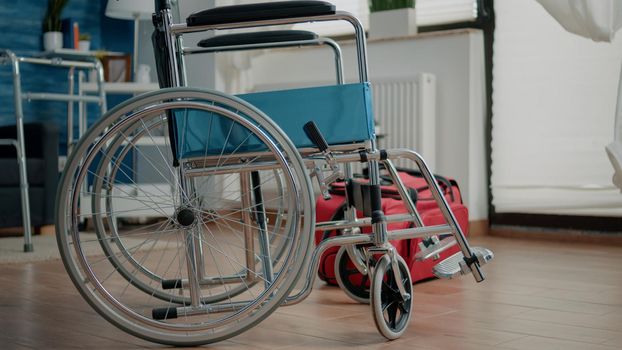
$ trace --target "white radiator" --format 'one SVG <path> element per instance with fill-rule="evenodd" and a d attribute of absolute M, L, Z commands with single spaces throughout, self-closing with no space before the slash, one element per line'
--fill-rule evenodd
<path fill-rule="evenodd" d="M 373 102 L 373 110 L 376 121 L 376 131 L 379 136 L 379 147 L 387 149 L 392 148 L 408 148 L 416 151 L 423 156 L 427 163 L 434 168 L 436 160 L 436 78 L 433 74 L 421 73 L 414 78 L 407 80 L 381 80 L 372 82 Z M 416 167 L 411 161 L 401 160 L 396 162 L 396 166 L 409 167 Z"/>

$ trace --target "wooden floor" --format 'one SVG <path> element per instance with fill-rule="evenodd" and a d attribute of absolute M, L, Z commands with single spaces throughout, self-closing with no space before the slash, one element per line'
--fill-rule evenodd
<path fill-rule="evenodd" d="M 375 330 L 369 306 L 354 304 L 339 289 L 316 283 L 317 287 L 309 298 L 299 305 L 281 308 L 257 327 L 233 339 L 209 346 L 210 349 L 444 349 L 582 349 L 622 349 L 622 248 L 580 244 L 564 244 L 479 236 L 473 243 L 493 249 L 496 255 L 493 264 L 486 266 L 487 280 L 479 285 L 470 277 L 449 281 L 436 280 L 415 285 L 415 312 L 409 328 L 401 339 L 388 343 Z M 125 334 L 102 319 L 83 301 L 68 279 L 60 262 L 0 266 L 0 349 L 114 349 L 165 348 Z"/>

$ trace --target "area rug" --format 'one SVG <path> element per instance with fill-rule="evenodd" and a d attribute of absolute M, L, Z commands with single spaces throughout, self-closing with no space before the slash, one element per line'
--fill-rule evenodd
<path fill-rule="evenodd" d="M 23 251 L 24 239 L 23 237 L 10 237 L 0 238 L 0 264 L 5 264 L 9 263 L 14 264 L 30 262 L 46 261 L 51 260 L 60 259 L 58 248 L 56 243 L 56 239 L 54 235 L 38 235 L 32 237 L 32 239 L 35 251 L 27 253 Z"/>
<path fill-rule="evenodd" d="M 34 252 L 23 252 L 24 237 L 10 237 L 0 238 L 0 264 L 16 264 L 56 260 L 60 260 L 60 255 L 56 241 L 55 235 L 44 235 L 37 235 L 32 237 Z M 93 256 L 102 255 L 102 250 L 96 245 L 85 246 L 84 252 L 86 256 Z M 141 240 L 135 239 L 126 239 L 123 240 L 129 247 L 136 246 L 140 247 L 135 251 L 141 251 L 140 246 Z M 149 249 L 154 250 L 163 249 L 166 245 L 163 243 L 157 243 L 156 245 L 146 244 L 144 249 Z M 83 234 L 84 240 L 92 240 L 96 239 L 96 235 L 92 233 L 93 238 L 89 238 Z"/>

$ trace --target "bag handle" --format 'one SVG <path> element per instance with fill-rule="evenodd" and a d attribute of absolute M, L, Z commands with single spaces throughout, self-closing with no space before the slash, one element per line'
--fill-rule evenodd
<path fill-rule="evenodd" d="M 441 175 L 433 174 L 436 180 L 443 189 L 449 194 L 451 202 L 454 202 L 455 200 L 454 192 L 452 187 L 457 185 L 456 181 L 452 181 Z M 423 174 L 419 170 L 409 169 L 410 168 L 397 167 L 396 170 L 413 176 L 422 178 Z M 381 179 L 391 185 L 395 185 L 392 178 L 387 175 L 380 175 Z M 421 191 L 429 188 L 429 186 L 424 186 L 419 188 L 415 188 L 416 191 Z M 367 168 L 363 168 L 363 174 L 366 178 L 369 172 Z M 383 164 L 379 164 L 381 169 L 385 168 Z"/>

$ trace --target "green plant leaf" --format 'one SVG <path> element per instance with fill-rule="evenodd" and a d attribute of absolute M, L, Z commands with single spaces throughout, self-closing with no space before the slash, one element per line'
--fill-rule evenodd
<path fill-rule="evenodd" d="M 370 12 L 375 12 L 391 10 L 395 9 L 408 8 L 415 8 L 415 0 L 370 0 L 369 3 Z"/>
<path fill-rule="evenodd" d="M 48 3 L 45 15 L 42 22 L 44 32 L 53 31 L 61 31 L 61 15 L 62 11 L 67 4 L 69 0 L 48 0 Z"/>

